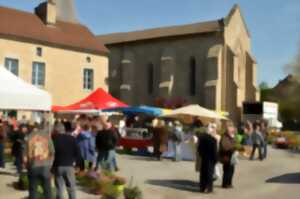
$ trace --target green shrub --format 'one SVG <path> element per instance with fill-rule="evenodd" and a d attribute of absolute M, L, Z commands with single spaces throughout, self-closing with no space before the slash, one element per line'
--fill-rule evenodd
<path fill-rule="evenodd" d="M 124 195 L 125 199 L 141 199 L 143 198 L 141 190 L 136 186 L 131 188 L 129 187 L 130 188 L 125 188 L 124 193 Z"/>
<path fill-rule="evenodd" d="M 24 191 L 29 189 L 29 181 L 28 177 L 26 173 L 22 173 L 19 178 L 19 180 L 17 184 L 16 189 Z M 43 190 L 41 185 L 38 185 L 37 191 L 38 193 L 38 199 L 42 199 L 44 198 L 43 195 Z M 56 191 L 54 187 L 52 187 L 52 193 L 54 199 L 55 197 L 55 195 Z"/>

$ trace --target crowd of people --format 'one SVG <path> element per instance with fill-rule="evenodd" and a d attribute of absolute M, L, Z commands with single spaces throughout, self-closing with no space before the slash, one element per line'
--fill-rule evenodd
<path fill-rule="evenodd" d="M 57 199 L 62 199 L 65 185 L 70 199 L 76 199 L 76 185 L 75 174 L 81 175 L 88 171 L 92 171 L 107 170 L 113 172 L 119 170 L 116 157 L 116 148 L 119 140 L 124 134 L 126 127 L 146 127 L 152 132 L 153 150 L 153 157 L 160 161 L 163 157 L 163 155 L 170 147 L 174 153 L 173 157 L 174 161 L 178 161 L 182 160 L 182 143 L 187 142 L 194 142 L 196 170 L 200 173 L 200 192 L 204 192 L 209 193 L 213 192 L 213 184 L 215 180 L 221 177 L 220 164 L 223 164 L 223 171 L 222 188 L 233 188 L 233 178 L 236 165 L 238 161 L 238 150 L 242 150 L 237 142 L 237 135 L 242 133 L 243 139 L 239 141 L 243 146 L 252 145 L 252 151 L 249 159 L 253 161 L 256 150 L 259 152 L 259 159 L 263 161 L 267 156 L 267 123 L 264 121 L 258 121 L 254 123 L 248 122 L 242 124 L 238 130 L 232 122 L 226 122 L 224 133 L 220 131 L 221 127 L 215 123 L 210 123 L 204 126 L 200 120 L 196 118 L 193 123 L 187 128 L 178 121 L 166 120 L 152 118 L 147 124 L 137 117 L 130 120 L 121 120 L 120 125 L 115 127 L 106 116 L 94 117 L 89 117 L 85 115 L 75 117 L 72 121 L 64 119 L 59 119 L 55 121 L 51 130 L 51 136 L 49 136 L 49 128 L 44 127 L 48 125 L 32 124 L 28 123 L 25 117 L 21 120 L 17 122 L 15 118 L 11 118 L 8 120 L 0 120 L 0 167 L 5 167 L 4 155 L 5 143 L 8 139 L 12 144 L 11 150 L 18 175 L 21 175 L 26 168 L 29 180 L 29 199 L 37 199 L 37 188 L 40 181 L 43 188 L 44 197 L 48 199 L 52 198 L 51 179 L 52 174 L 55 180 L 56 194 Z"/>
<path fill-rule="evenodd" d="M 70 199 L 76 199 L 76 184 L 75 175 L 76 171 L 80 175 L 89 170 L 97 171 L 101 169 L 113 172 L 118 170 L 115 150 L 119 137 L 118 131 L 116 130 L 107 117 L 88 117 L 83 115 L 77 117 L 71 122 L 67 120 L 56 120 L 49 134 L 50 127 L 45 124 L 29 124 L 26 120 L 17 122 L 15 118 L 10 118 L 4 121 L 0 120 L 0 157 L 1 167 L 5 168 L 4 151 L 6 140 L 9 140 L 12 144 L 11 151 L 17 171 L 17 175 L 21 175 L 25 168 L 28 172 L 29 186 L 29 199 L 36 199 L 38 192 L 38 184 L 42 184 L 44 199 L 52 199 L 51 177 L 53 174 L 55 183 L 57 199 L 63 199 L 64 186 L 66 186 L 68 194 Z"/>
<path fill-rule="evenodd" d="M 217 131 L 217 125 L 214 123 L 209 124 L 202 133 L 197 136 L 197 154 L 198 156 L 197 161 L 200 166 L 200 187 L 200 192 L 204 192 L 209 193 L 213 192 L 213 183 L 220 175 L 218 163 L 219 161 L 223 166 L 223 170 L 222 187 L 226 189 L 233 188 L 233 178 L 236 164 L 238 163 L 238 159 L 239 151 L 243 151 L 245 146 L 250 145 L 253 147 L 250 156 L 250 160 L 254 160 L 254 156 L 257 148 L 259 152 L 259 160 L 263 160 L 267 158 L 267 140 L 268 136 L 267 123 L 266 121 L 257 121 L 253 123 L 247 121 L 246 123 L 241 125 L 241 128 L 238 132 L 238 130 L 231 121 L 226 123 L 225 131 L 221 138 Z M 243 135 L 241 140 L 237 140 L 238 134 Z"/>

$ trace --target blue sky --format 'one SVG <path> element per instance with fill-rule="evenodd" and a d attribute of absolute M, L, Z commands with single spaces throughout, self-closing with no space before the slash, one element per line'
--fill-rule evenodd
<path fill-rule="evenodd" d="M 80 22 L 86 25 L 96 34 L 100 34 L 149 28 L 172 25 L 183 24 L 216 19 L 224 17 L 235 3 L 239 3 L 251 33 L 252 41 L 252 50 L 258 61 L 258 82 L 265 81 L 271 85 L 275 84 L 286 75 L 283 66 L 291 62 L 296 55 L 300 45 L 300 0 L 125 0 L 76 0 L 76 6 L 77 12 Z M 30 11 L 42 0 L 0 0 L 0 5 Z"/>

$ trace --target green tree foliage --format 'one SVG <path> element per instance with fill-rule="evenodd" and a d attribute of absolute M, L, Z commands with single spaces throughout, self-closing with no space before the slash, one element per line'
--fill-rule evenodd
<path fill-rule="evenodd" d="M 299 109 L 300 105 L 300 82 L 293 80 L 287 78 L 287 79 L 278 84 L 275 88 L 270 88 L 263 83 L 260 85 L 261 91 L 260 89 L 261 95 L 261 101 L 269 101 L 278 103 L 279 105 L 280 120 L 283 122 L 285 127 L 295 129 L 291 126 L 296 126 L 296 128 L 300 127 L 300 113 Z"/>
<path fill-rule="evenodd" d="M 267 82 L 261 82 L 259 86 L 260 90 L 265 90 L 270 89 L 270 88 Z"/>

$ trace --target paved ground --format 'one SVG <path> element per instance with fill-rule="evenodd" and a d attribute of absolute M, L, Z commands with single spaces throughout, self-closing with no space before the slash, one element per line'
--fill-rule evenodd
<path fill-rule="evenodd" d="M 119 174 L 129 179 L 134 175 L 134 184 L 138 184 L 142 188 L 144 195 L 144 199 L 197 199 L 201 198 L 206 199 L 222 199 L 226 198 L 249 199 L 299 199 L 300 195 L 300 154 L 296 154 L 286 151 L 276 150 L 270 149 L 270 156 L 268 160 L 263 162 L 243 160 L 238 165 L 234 182 L 235 188 L 231 190 L 224 190 L 220 188 L 220 181 L 216 183 L 215 193 L 211 195 L 202 194 L 198 193 L 198 176 L 194 171 L 194 164 L 191 162 L 185 162 L 175 163 L 168 160 L 161 162 L 154 161 L 147 158 L 123 155 L 119 157 L 119 164 L 122 170 Z M 13 189 L 10 184 L 17 179 L 9 173 L 13 171 L 9 168 L 7 173 L 0 173 L 0 199 L 18 199 L 23 198 L 28 194 L 25 192 L 20 192 Z M 79 199 L 93 199 L 99 198 L 79 191 Z"/>

